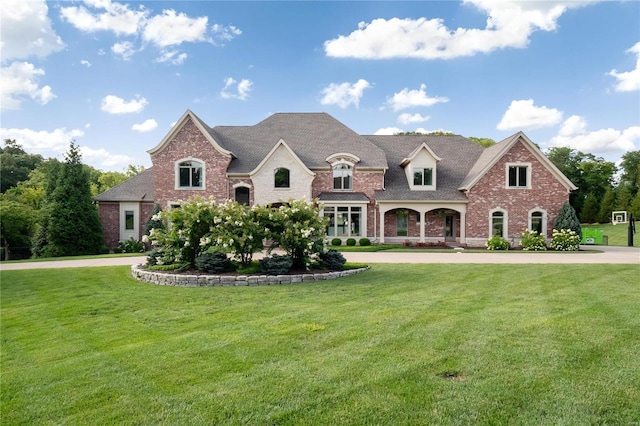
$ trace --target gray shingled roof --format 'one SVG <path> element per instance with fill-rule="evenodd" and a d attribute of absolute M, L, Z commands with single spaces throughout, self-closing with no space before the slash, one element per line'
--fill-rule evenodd
<path fill-rule="evenodd" d="M 392 136 L 364 136 L 385 152 L 389 166 L 385 179 L 385 190 L 376 191 L 376 200 L 383 201 L 403 200 L 412 201 L 466 201 L 464 194 L 458 189 L 485 149 L 465 137 L 455 135 L 449 136 L 425 135 L 396 135 Z M 399 164 L 422 143 L 426 144 L 434 153 L 443 160 L 437 163 L 436 191 L 411 191 L 404 170 Z"/>
<path fill-rule="evenodd" d="M 387 168 L 387 162 L 383 151 L 364 137 L 358 134 L 331 116 L 325 113 L 277 113 L 253 126 L 215 126 L 210 133 L 221 146 L 233 152 L 235 156 L 228 169 L 228 173 L 248 173 L 255 169 L 279 140 L 283 139 L 286 143 L 308 168 L 329 168 L 326 158 L 333 154 L 344 152 L 356 155 L 362 160 L 355 167 Z"/>
<path fill-rule="evenodd" d="M 153 201 L 155 197 L 153 168 L 149 168 L 106 191 L 96 196 L 94 200 L 99 202 L 116 201 Z"/>
<path fill-rule="evenodd" d="M 367 203 L 371 200 L 363 193 L 357 192 L 322 192 L 318 197 L 319 201 L 326 202 L 343 202 L 347 201 L 354 202 L 365 202 Z"/>

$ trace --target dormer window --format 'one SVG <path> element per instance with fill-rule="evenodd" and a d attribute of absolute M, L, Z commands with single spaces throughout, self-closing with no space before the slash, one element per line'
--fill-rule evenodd
<path fill-rule="evenodd" d="M 431 149 L 427 144 L 423 143 L 417 147 L 405 158 L 401 161 L 400 166 L 404 168 L 408 184 L 410 189 L 416 191 L 432 191 L 436 190 L 437 170 L 437 163 L 442 160 Z"/>
<path fill-rule="evenodd" d="M 290 188 L 290 173 L 289 169 L 285 168 L 277 168 L 274 172 L 274 188 Z"/>
<path fill-rule="evenodd" d="M 185 160 L 177 162 L 176 168 L 176 189 L 202 189 L 204 184 L 204 168 L 202 162 L 195 160 Z"/>
<path fill-rule="evenodd" d="M 352 190 L 352 166 L 342 163 L 333 166 L 333 174 L 334 190 Z"/>
<path fill-rule="evenodd" d="M 433 168 L 414 168 L 413 174 L 414 178 L 413 182 L 414 186 L 433 186 Z"/>

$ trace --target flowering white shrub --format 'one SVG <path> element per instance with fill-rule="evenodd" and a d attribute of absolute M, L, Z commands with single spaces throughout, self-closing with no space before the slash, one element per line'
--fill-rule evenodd
<path fill-rule="evenodd" d="M 544 236 L 535 231 L 530 230 L 526 230 L 521 233 L 521 240 L 520 244 L 524 251 L 547 251 L 546 242 Z"/>
<path fill-rule="evenodd" d="M 218 205 L 212 197 L 207 201 L 199 196 L 186 202 L 181 202 L 181 208 L 160 213 L 159 217 L 166 225 L 163 229 L 156 228 L 149 233 L 149 240 L 154 247 L 153 256 L 149 256 L 149 264 L 172 264 L 178 262 L 186 262 L 193 266 L 196 258 L 199 254 L 217 251 L 231 254 L 244 265 L 251 263 L 253 254 L 262 250 L 264 239 L 271 239 L 274 243 L 271 248 L 280 247 L 292 257 L 294 267 L 305 267 L 312 255 L 323 252 L 326 220 L 320 213 L 322 208 L 315 203 L 296 200 L 290 200 L 288 204 L 275 209 L 268 206 L 246 206 L 230 200 Z"/>
<path fill-rule="evenodd" d="M 552 240 L 550 244 L 551 248 L 558 251 L 578 251 L 580 248 L 581 237 L 574 231 L 570 229 L 566 229 L 558 230 L 554 229 L 552 233 Z"/>
<path fill-rule="evenodd" d="M 488 250 L 509 250 L 510 246 L 510 244 L 507 240 L 502 237 L 498 235 L 493 235 L 485 244 Z"/>

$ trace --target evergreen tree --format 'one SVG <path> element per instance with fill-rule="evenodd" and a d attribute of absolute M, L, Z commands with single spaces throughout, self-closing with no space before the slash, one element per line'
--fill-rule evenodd
<path fill-rule="evenodd" d="M 554 229 L 559 230 L 568 229 L 572 230 L 578 234 L 582 238 L 581 226 L 574 209 L 569 203 L 570 202 L 565 202 L 559 211 L 558 216 L 554 222 Z"/>
<path fill-rule="evenodd" d="M 44 246 L 41 253 L 45 256 L 62 256 L 92 254 L 99 254 L 105 249 L 100 220 L 92 198 L 88 174 L 81 161 L 81 156 L 77 145 L 72 141 L 68 152 L 63 163 L 47 207 L 47 217 L 43 226 L 46 230 Z"/>
<path fill-rule="evenodd" d="M 598 221 L 600 204 L 598 200 L 594 194 L 590 193 L 587 196 L 580 215 L 580 219 L 582 223 L 594 223 Z"/>
<path fill-rule="evenodd" d="M 609 223 L 611 220 L 611 215 L 614 209 L 615 199 L 616 198 L 614 190 L 612 188 L 608 188 L 601 202 L 598 217 L 598 222 L 603 223 Z"/>
<path fill-rule="evenodd" d="M 615 205 L 615 210 L 627 211 L 630 205 L 633 198 L 630 187 L 627 185 L 622 184 L 618 187 Z"/>
<path fill-rule="evenodd" d="M 638 192 L 632 201 L 630 206 L 629 208 L 629 212 L 633 214 L 633 216 L 636 220 L 640 220 L 640 191 L 638 191 Z"/>

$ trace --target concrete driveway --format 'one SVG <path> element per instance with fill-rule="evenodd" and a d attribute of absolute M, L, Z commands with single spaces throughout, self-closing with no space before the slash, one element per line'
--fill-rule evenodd
<path fill-rule="evenodd" d="M 519 251 L 497 252 L 465 252 L 464 250 L 447 252 L 430 252 L 426 250 L 399 252 L 355 252 L 343 253 L 348 262 L 369 263 L 414 263 L 503 264 L 525 264 L 529 263 L 546 264 L 640 264 L 640 248 L 634 247 L 592 246 L 582 246 L 585 251 L 564 253 L 550 252 L 525 252 Z M 146 263 L 146 256 L 126 257 L 95 259 L 69 260 L 0 264 L 0 270 L 38 269 L 55 268 L 119 266 Z"/>

